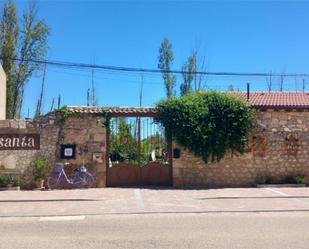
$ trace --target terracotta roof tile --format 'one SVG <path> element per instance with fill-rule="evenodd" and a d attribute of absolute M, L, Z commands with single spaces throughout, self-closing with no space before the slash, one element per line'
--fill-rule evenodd
<path fill-rule="evenodd" d="M 295 109 L 309 109 L 309 92 L 251 92 L 249 99 L 250 104 L 255 108 L 260 109 L 272 108 Z M 155 107 L 131 107 L 125 106 L 109 107 L 87 106 L 68 106 L 69 110 L 73 112 L 80 113 L 85 113 L 96 114 L 103 113 L 103 109 L 104 110 L 111 114 L 118 115 L 157 115 L 158 111 Z M 234 92 L 230 94 L 235 94 L 247 100 L 247 92 Z"/>
<path fill-rule="evenodd" d="M 78 113 L 84 113 L 97 114 L 102 113 L 106 111 L 111 114 L 120 114 L 127 115 L 125 114 L 132 115 L 145 115 L 149 114 L 152 115 L 158 114 L 158 112 L 156 108 L 152 107 L 129 107 L 125 106 L 113 107 L 107 107 L 87 106 L 69 106 L 68 109 L 73 112 Z"/>
<path fill-rule="evenodd" d="M 249 101 L 252 106 L 256 108 L 287 108 L 304 109 L 309 108 L 309 92 L 255 92 L 251 92 L 249 97 Z M 247 93 L 245 92 L 235 92 L 237 93 L 232 93 L 238 95 L 245 99 L 247 99 Z"/>

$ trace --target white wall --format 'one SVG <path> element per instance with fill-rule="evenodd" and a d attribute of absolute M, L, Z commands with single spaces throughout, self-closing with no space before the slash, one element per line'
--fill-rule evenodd
<path fill-rule="evenodd" d="M 4 71 L 1 65 L 0 66 L 0 120 L 5 120 L 6 118 L 6 76 Z"/>

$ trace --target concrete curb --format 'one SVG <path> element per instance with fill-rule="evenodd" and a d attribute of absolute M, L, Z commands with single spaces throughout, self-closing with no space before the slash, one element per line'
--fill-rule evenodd
<path fill-rule="evenodd" d="M 297 188 L 302 187 L 306 187 L 306 184 L 257 184 L 256 187 L 259 188 L 287 188 L 291 187 L 295 188 L 295 187 Z"/>
<path fill-rule="evenodd" d="M 168 212 L 142 212 L 120 213 L 93 213 L 87 214 L 83 213 L 77 214 L 61 214 L 31 215 L 1 215 L 0 213 L 0 218 L 31 218 L 46 217 L 67 216 L 99 216 L 120 215 L 137 215 L 158 214 L 204 214 L 210 213 L 208 214 L 215 213 L 274 213 L 295 212 L 309 212 L 309 209 L 285 209 L 287 210 L 281 209 L 266 210 L 260 209 L 254 209 L 250 210 L 216 210 L 210 211 L 212 210 L 204 211 L 193 211 L 195 212 L 190 211 Z"/>

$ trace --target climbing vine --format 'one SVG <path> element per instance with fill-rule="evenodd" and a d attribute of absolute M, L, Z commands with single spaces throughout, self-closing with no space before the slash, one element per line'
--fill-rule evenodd
<path fill-rule="evenodd" d="M 55 112 L 57 112 L 61 114 L 62 120 L 63 122 L 69 118 L 72 117 L 80 117 L 81 115 L 80 113 L 74 112 L 71 110 L 70 110 L 68 106 L 64 106 L 59 109 L 56 109 Z"/>
<path fill-rule="evenodd" d="M 62 108 L 55 110 L 57 112 L 61 114 L 62 120 L 64 122 L 69 118 L 71 117 L 80 118 L 82 117 L 82 113 L 71 111 L 68 106 L 63 106 Z M 104 122 L 101 122 L 102 127 L 105 128 L 109 126 L 110 118 L 111 118 L 110 115 L 107 110 L 103 107 L 101 108 L 101 112 L 96 115 L 104 118 Z"/>
<path fill-rule="evenodd" d="M 104 122 L 102 123 L 102 127 L 105 128 L 109 128 L 109 124 L 110 124 L 111 117 L 110 113 L 105 109 L 107 108 L 102 107 L 102 115 L 104 118 Z"/>
<path fill-rule="evenodd" d="M 165 128 L 168 135 L 172 136 L 175 141 L 196 155 L 201 156 L 206 163 L 209 161 L 218 161 L 223 158 L 227 151 L 243 153 L 248 143 L 248 137 L 251 131 L 252 126 L 253 112 L 249 104 L 244 100 L 234 95 L 215 91 L 210 91 L 206 92 L 197 92 L 186 95 L 179 98 L 172 97 L 162 101 L 157 104 L 157 108 L 160 114 L 156 121 L 161 123 Z"/>

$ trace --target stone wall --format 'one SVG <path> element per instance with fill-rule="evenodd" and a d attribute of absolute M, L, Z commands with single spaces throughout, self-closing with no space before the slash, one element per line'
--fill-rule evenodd
<path fill-rule="evenodd" d="M 260 176 L 271 176 L 275 181 L 280 182 L 285 177 L 289 175 L 305 175 L 307 183 L 309 178 L 309 130 L 309 112 L 292 110 L 290 111 L 280 111 L 268 110 L 261 112 L 257 112 L 257 117 L 254 130 L 247 153 L 240 155 L 226 155 L 224 159 L 219 162 L 205 164 L 203 160 L 197 157 L 185 150 L 181 150 L 181 157 L 178 159 L 173 159 L 173 180 L 175 186 L 193 186 L 222 187 L 229 186 L 233 187 L 242 186 L 255 186 L 256 178 Z M 174 148 L 179 147 L 174 143 Z"/>
<path fill-rule="evenodd" d="M 76 144 L 77 152 L 76 159 L 68 160 L 71 168 L 68 168 L 68 171 L 72 171 L 84 162 L 89 170 L 97 176 L 97 187 L 104 187 L 106 184 L 106 159 L 105 161 L 106 153 L 106 130 L 104 127 L 104 120 L 102 117 L 98 117 L 90 115 L 85 115 L 81 117 L 71 117 L 66 120 L 63 124 L 61 130 L 59 138 L 59 144 Z M 59 159 L 59 154 L 57 156 Z"/>
<path fill-rule="evenodd" d="M 272 176 L 275 181 L 281 181 L 285 176 L 298 174 L 306 175 L 309 180 L 309 148 L 309 111 L 280 111 L 269 110 L 257 112 L 257 116 L 252 137 L 247 153 L 240 155 L 227 154 L 224 159 L 219 162 L 205 164 L 202 159 L 197 157 L 185 150 L 181 149 L 181 155 L 179 159 L 173 159 L 173 185 L 182 187 L 189 186 L 219 187 L 228 186 L 254 186 L 257 176 Z M 104 187 L 106 183 L 106 151 L 107 143 L 103 117 L 87 114 L 77 117 L 69 117 L 64 121 L 60 114 L 51 113 L 36 120 L 0 120 L 0 134 L 8 134 L 40 133 L 40 150 L 0 150 L 0 173 L 12 173 L 21 175 L 23 188 L 32 188 L 34 184 L 34 161 L 40 157 L 45 157 L 48 161 L 48 172 L 50 172 L 60 157 L 60 144 L 76 144 L 77 150 L 76 159 L 68 160 L 71 164 L 66 170 L 73 174 L 74 169 L 84 162 L 90 170 L 97 175 L 97 187 Z M 174 143 L 174 148 L 179 147 Z"/>
<path fill-rule="evenodd" d="M 23 188 L 32 188 L 34 185 L 34 166 L 33 164 L 36 159 L 43 157 L 47 159 L 49 166 L 54 164 L 60 128 L 56 115 L 50 115 L 47 117 L 43 117 L 38 120 L 0 120 L 0 134 L 31 134 L 33 133 L 40 134 L 40 150 L 0 150 L 0 174 L 9 173 L 17 174 L 21 176 L 21 183 Z"/>
<path fill-rule="evenodd" d="M 40 150 L 0 150 L 0 174 L 7 173 L 13 173 L 21 176 L 22 188 L 30 189 L 34 187 L 34 161 L 39 158 L 46 158 L 48 162 L 47 175 L 51 172 L 56 162 L 60 160 L 60 144 L 76 144 L 77 152 L 76 159 L 67 161 L 71 163 L 67 169 L 69 176 L 72 176 L 74 169 L 84 162 L 90 170 L 97 174 L 97 186 L 101 187 L 105 185 L 105 171 L 106 135 L 106 131 L 103 125 L 103 119 L 93 116 L 86 115 L 78 118 L 70 117 L 64 121 L 59 113 L 52 113 L 35 120 L 0 120 L 0 134 L 40 134 Z"/>

